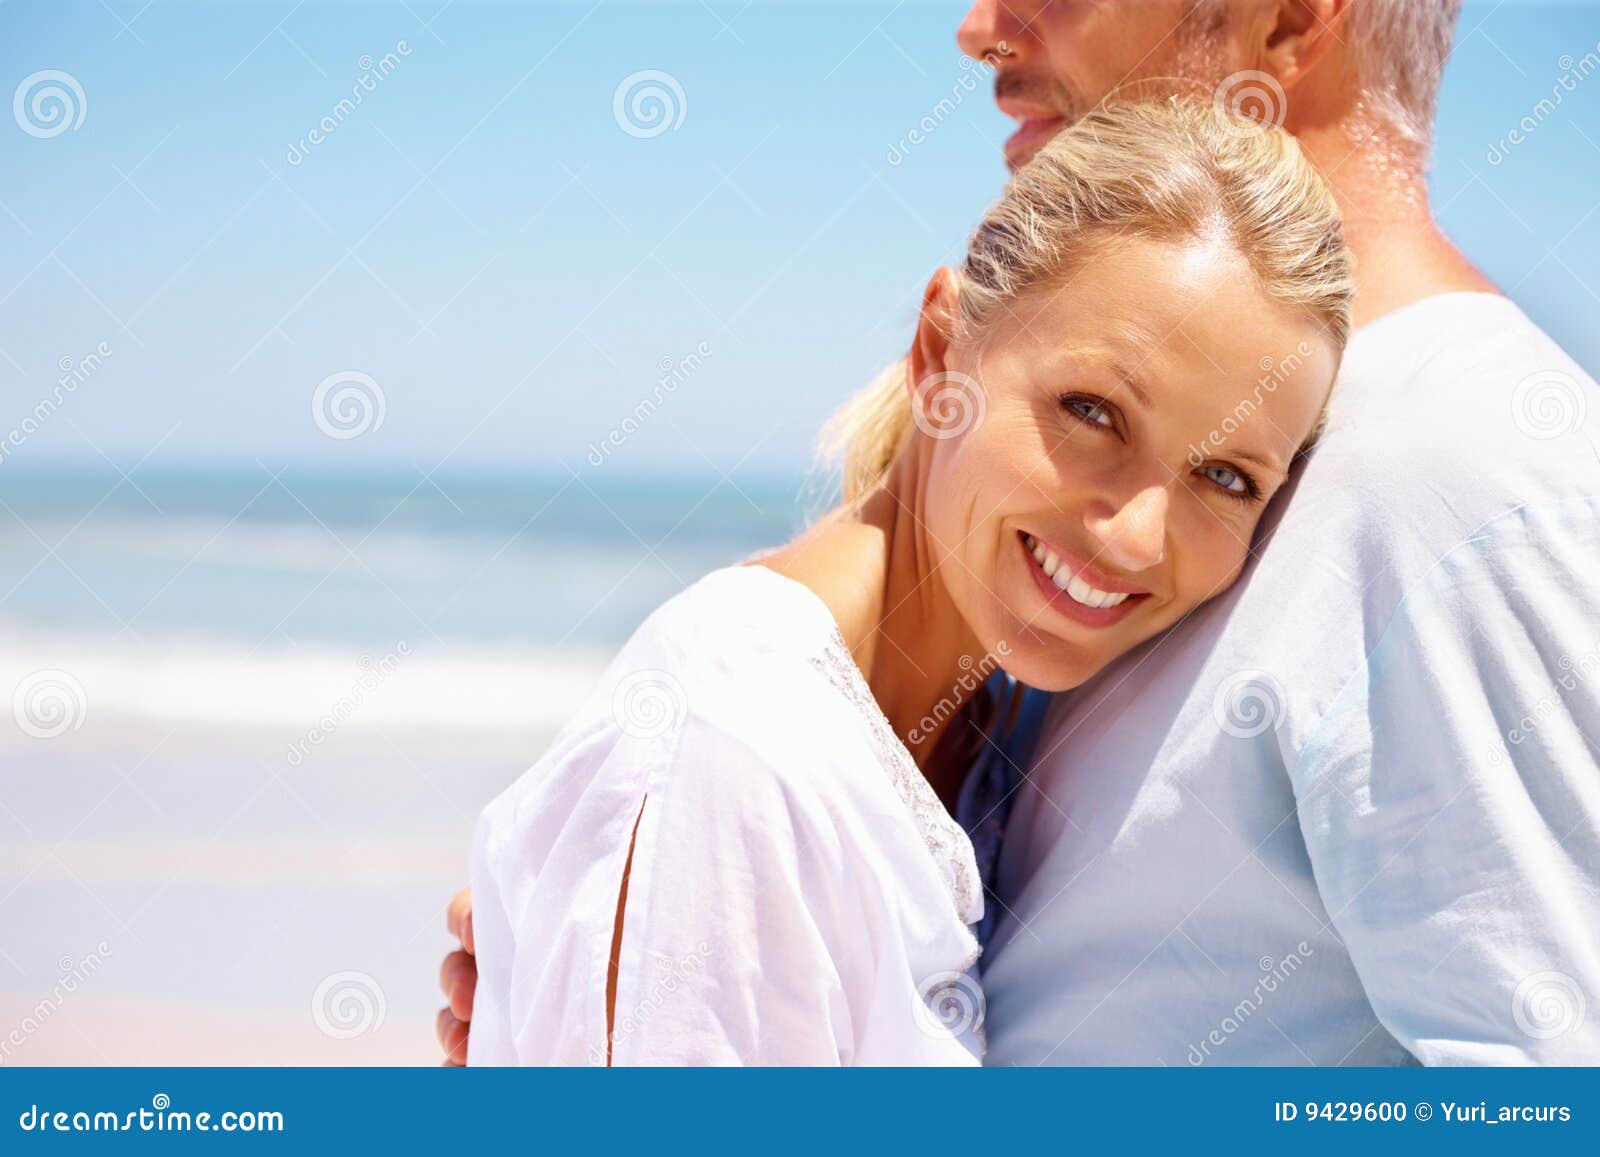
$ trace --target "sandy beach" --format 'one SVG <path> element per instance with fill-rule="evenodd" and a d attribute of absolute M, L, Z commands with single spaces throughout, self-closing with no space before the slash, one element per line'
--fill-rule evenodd
<path fill-rule="evenodd" d="M 285 733 L 271 728 L 206 730 L 90 715 L 79 730 L 46 740 L 8 736 L 0 750 L 8 778 L 0 844 L 0 1064 L 418 1064 L 438 1060 L 432 1037 L 436 965 L 448 946 L 442 906 L 466 879 L 469 842 L 477 809 L 530 762 L 549 737 L 536 729 L 450 735 L 362 720 L 359 713 L 292 767 Z M 381 687 L 368 705 L 383 719 Z M 505 685 L 487 677 L 485 693 Z M 589 675 L 574 668 L 571 684 Z"/>

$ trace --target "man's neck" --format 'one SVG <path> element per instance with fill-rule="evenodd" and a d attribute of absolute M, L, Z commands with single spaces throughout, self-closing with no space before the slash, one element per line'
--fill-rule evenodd
<path fill-rule="evenodd" d="M 1301 127 L 1296 134 L 1305 153 L 1331 186 L 1343 214 L 1347 239 L 1356 258 L 1357 292 L 1353 314 L 1357 327 L 1425 298 L 1448 292 L 1498 292 L 1497 288 L 1444 234 L 1431 215 L 1424 164 L 1412 147 L 1396 139 L 1391 131 L 1364 118 L 1354 117 L 1322 125 Z"/>

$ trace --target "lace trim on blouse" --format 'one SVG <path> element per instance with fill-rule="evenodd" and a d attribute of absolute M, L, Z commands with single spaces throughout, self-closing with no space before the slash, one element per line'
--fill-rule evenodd
<path fill-rule="evenodd" d="M 869 726 L 881 765 L 889 772 L 894 788 L 911 814 L 929 850 L 944 875 L 960 918 L 967 924 L 975 924 L 983 914 L 983 895 L 969 838 L 945 807 L 884 715 L 835 624 L 824 649 L 810 661 L 839 693 L 852 703 Z"/>

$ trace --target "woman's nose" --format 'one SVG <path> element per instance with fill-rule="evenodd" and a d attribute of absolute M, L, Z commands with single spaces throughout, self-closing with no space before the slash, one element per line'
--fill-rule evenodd
<path fill-rule="evenodd" d="M 1085 519 L 1086 529 L 1095 537 L 1105 560 L 1120 569 L 1132 573 L 1147 570 L 1159 564 L 1164 559 L 1169 496 L 1166 487 L 1151 485 L 1139 491 L 1125 502 L 1102 515 L 1088 514 Z"/>

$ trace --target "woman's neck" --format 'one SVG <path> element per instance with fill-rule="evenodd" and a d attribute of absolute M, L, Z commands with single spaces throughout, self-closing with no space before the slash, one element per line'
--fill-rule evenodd
<path fill-rule="evenodd" d="M 959 710 L 976 692 L 975 670 L 987 670 L 979 644 L 952 603 L 930 537 L 913 454 L 903 455 L 882 485 L 856 504 L 835 509 L 793 542 L 760 562 L 811 588 L 828 607 L 879 706 L 920 767 L 927 773 L 935 746 Z M 954 789 L 929 775 L 943 799 Z"/>

